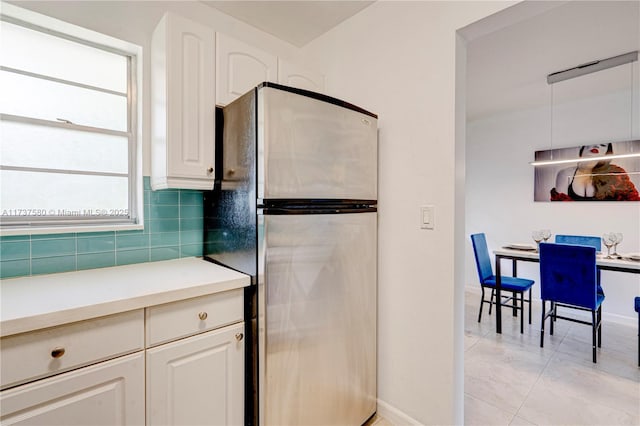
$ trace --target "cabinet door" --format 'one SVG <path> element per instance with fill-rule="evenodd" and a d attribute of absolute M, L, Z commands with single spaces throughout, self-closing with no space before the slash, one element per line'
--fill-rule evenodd
<path fill-rule="evenodd" d="M 117 425 L 144 425 L 144 359 L 143 352 L 134 354 L 24 385 L 0 392 L 1 425 L 18 425 L 77 426 L 100 425 L 108 426 Z"/>
<path fill-rule="evenodd" d="M 170 22 L 169 49 L 171 56 L 169 79 L 170 91 L 174 96 L 168 101 L 169 118 L 174 125 L 169 145 L 169 175 L 204 178 L 211 177 L 208 169 L 213 167 L 214 145 L 214 119 L 215 112 L 213 75 L 215 68 L 214 64 L 215 34 L 212 29 L 184 19 L 178 16 L 172 16 Z"/>
<path fill-rule="evenodd" d="M 215 31 L 211 28 L 167 12 L 155 29 L 152 40 L 152 182 L 154 189 L 172 187 L 198 189 L 211 189 L 214 181 L 213 167 L 215 163 L 214 134 L 215 108 Z"/>
<path fill-rule="evenodd" d="M 324 76 L 317 72 L 305 68 L 301 66 L 285 60 L 279 59 L 278 64 L 278 82 L 281 84 L 302 89 L 313 91 L 319 93 L 324 93 L 325 89 L 324 84 Z"/>
<path fill-rule="evenodd" d="M 218 105 L 226 105 L 264 81 L 276 82 L 277 78 L 277 57 L 271 54 L 221 33 L 217 33 L 216 88 L 217 95 L 216 99 Z"/>
<path fill-rule="evenodd" d="M 242 425 L 244 421 L 244 323 L 240 323 L 212 331 L 147 350 L 147 425 Z"/>

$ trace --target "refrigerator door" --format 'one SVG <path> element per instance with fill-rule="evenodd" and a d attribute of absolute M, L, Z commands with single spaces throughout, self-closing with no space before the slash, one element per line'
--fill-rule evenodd
<path fill-rule="evenodd" d="M 260 425 L 361 425 L 376 411 L 376 379 L 377 217 L 375 212 L 370 213 L 275 215 L 259 215 L 258 221 L 260 233 L 259 249 L 258 304 Z"/>
<path fill-rule="evenodd" d="M 306 96 L 279 88 L 265 86 L 258 89 L 258 153 L 258 199 L 318 199 L 377 200 L 377 117 L 332 103 L 333 98 Z"/>

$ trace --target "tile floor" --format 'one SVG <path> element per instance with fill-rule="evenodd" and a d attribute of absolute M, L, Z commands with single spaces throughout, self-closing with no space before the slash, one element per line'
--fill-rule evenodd
<path fill-rule="evenodd" d="M 589 326 L 557 320 L 553 337 L 545 333 L 545 348 L 539 348 L 540 324 L 540 303 L 534 302 L 532 324 L 525 323 L 524 334 L 520 334 L 519 318 L 513 318 L 508 310 L 503 310 L 503 335 L 495 334 L 495 315 L 489 316 L 485 305 L 481 324 L 477 322 L 480 293 L 468 291 L 465 296 L 465 425 L 640 425 L 640 369 L 637 365 L 637 328 L 605 321 L 607 316 L 603 313 L 602 346 L 598 351 L 596 365 L 591 362 L 591 331 Z M 394 426 L 389 421 L 376 415 L 365 426 Z"/>
<path fill-rule="evenodd" d="M 395 426 L 387 420 L 377 414 L 372 418 L 368 420 L 363 426 Z"/>
<path fill-rule="evenodd" d="M 503 309 L 503 334 L 495 334 L 495 313 L 489 316 L 485 305 L 481 324 L 477 322 L 480 293 L 468 291 L 465 297 L 465 425 L 640 425 L 640 369 L 637 365 L 637 328 L 607 322 L 603 313 L 602 348 L 598 350 L 597 365 L 591 362 L 591 331 L 589 326 L 557 320 L 554 337 L 545 332 L 545 348 L 539 348 L 540 324 L 540 303 L 534 303 L 532 325 L 525 324 L 524 334 L 520 335 L 519 318 L 513 318 L 509 310 Z"/>

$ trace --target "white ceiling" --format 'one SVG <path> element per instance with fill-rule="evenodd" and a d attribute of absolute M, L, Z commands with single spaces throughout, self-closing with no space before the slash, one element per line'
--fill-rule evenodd
<path fill-rule="evenodd" d="M 558 3 L 558 7 L 479 38 L 469 43 L 467 63 L 467 119 L 472 120 L 509 111 L 550 105 L 550 90 L 545 78 L 548 74 L 570 68 L 599 59 L 603 59 L 640 49 L 640 1 L 573 1 Z M 619 80 L 607 84 L 620 84 Z"/>
<path fill-rule="evenodd" d="M 319 1 L 307 0 L 285 1 L 208 1 L 200 0 L 205 4 L 215 8 L 225 13 L 296 46 L 301 47 L 329 30 L 373 3 L 373 1 Z"/>

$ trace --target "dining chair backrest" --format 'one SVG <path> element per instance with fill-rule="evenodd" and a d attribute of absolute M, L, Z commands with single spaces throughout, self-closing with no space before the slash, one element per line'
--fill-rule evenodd
<path fill-rule="evenodd" d="M 592 310 L 597 308 L 597 284 L 596 251 L 594 247 L 569 244 L 553 244 L 541 243 L 539 247 L 540 257 L 540 271 L 541 297 L 543 301 L 548 300 L 578 306 Z"/>
<path fill-rule="evenodd" d="M 601 237 L 590 236 L 568 235 L 555 235 L 555 243 L 580 245 L 594 247 L 597 251 L 601 251 Z"/>
<path fill-rule="evenodd" d="M 484 232 L 471 235 L 477 269 L 480 282 L 483 283 L 493 276 L 493 271 Z"/>

